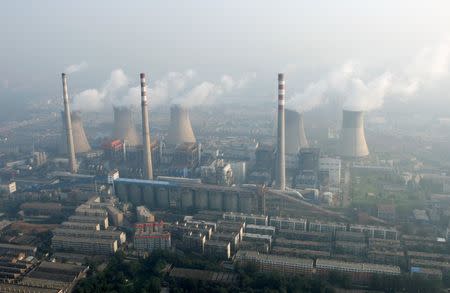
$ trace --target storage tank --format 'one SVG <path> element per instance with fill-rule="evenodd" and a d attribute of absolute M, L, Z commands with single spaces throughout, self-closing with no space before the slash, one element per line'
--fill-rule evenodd
<path fill-rule="evenodd" d="M 189 189 L 183 189 L 181 192 L 181 205 L 183 209 L 192 209 L 194 205 L 193 191 Z"/>
<path fill-rule="evenodd" d="M 207 209 L 208 207 L 208 196 L 207 191 L 203 190 L 196 190 L 195 193 L 194 198 L 195 204 L 195 208 L 200 209 Z"/>
<path fill-rule="evenodd" d="M 157 206 L 160 208 L 168 208 L 169 206 L 169 193 L 168 189 L 161 187 L 162 188 L 158 188 L 157 197 L 156 195 L 157 202 Z"/>
<path fill-rule="evenodd" d="M 142 194 L 140 186 L 133 184 L 130 189 L 130 202 L 134 205 L 138 205 L 142 204 Z"/>
<path fill-rule="evenodd" d="M 152 186 L 145 186 L 143 189 L 143 199 L 144 203 L 147 207 L 152 208 L 156 207 L 155 200 L 155 196 L 154 191 Z"/>
<path fill-rule="evenodd" d="M 234 212 L 238 211 L 238 197 L 237 193 L 231 192 L 227 192 L 225 193 L 224 194 L 224 210 L 227 211 Z"/>
<path fill-rule="evenodd" d="M 210 190 L 208 198 L 209 200 L 209 209 L 222 211 L 221 210 L 223 209 L 222 202 L 223 204 L 223 197 L 221 192 L 211 191 Z"/>

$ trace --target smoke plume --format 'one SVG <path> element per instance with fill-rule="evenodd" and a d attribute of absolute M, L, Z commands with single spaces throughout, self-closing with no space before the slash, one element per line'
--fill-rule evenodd
<path fill-rule="evenodd" d="M 215 82 L 204 81 L 196 82 L 194 80 L 197 76 L 194 70 L 190 69 L 183 72 L 169 72 L 161 78 L 154 81 L 148 79 L 147 82 L 149 87 L 148 91 L 150 107 L 157 107 L 165 104 L 176 103 L 188 107 L 196 106 L 207 103 L 213 103 L 215 99 L 220 96 L 245 87 L 255 78 L 255 74 L 246 74 L 237 79 L 227 75 L 223 75 L 219 81 Z M 130 78 L 126 76 L 122 69 L 115 69 L 111 74 L 109 78 L 102 87 L 95 89 L 87 89 L 75 95 L 73 101 L 73 106 L 75 110 L 92 111 L 99 111 L 108 107 L 115 106 L 138 106 L 140 103 L 140 85 L 130 86 Z"/>
<path fill-rule="evenodd" d="M 88 66 L 87 62 L 83 61 L 79 64 L 75 64 L 69 65 L 69 66 L 65 68 L 64 72 L 68 74 L 72 74 L 72 73 L 80 71 L 85 70 Z"/>
<path fill-rule="evenodd" d="M 345 109 L 359 111 L 368 111 L 378 109 L 382 107 L 386 99 L 390 98 L 405 101 L 415 96 L 421 91 L 431 87 L 435 86 L 437 82 L 448 76 L 450 71 L 450 38 L 433 48 L 425 48 L 402 70 L 395 72 L 387 70 L 378 74 L 371 74 L 359 64 L 349 61 L 344 64 L 340 67 L 328 73 L 324 78 L 312 83 L 308 84 L 302 92 L 294 94 L 287 102 L 287 107 L 300 112 L 307 111 L 329 102 L 333 100 L 342 102 Z"/>

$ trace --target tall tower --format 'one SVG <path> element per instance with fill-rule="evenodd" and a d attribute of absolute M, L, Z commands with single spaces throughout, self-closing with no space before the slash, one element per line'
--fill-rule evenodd
<path fill-rule="evenodd" d="M 127 146 L 132 146 L 132 147 L 136 146 L 141 145 L 141 137 L 138 132 L 135 126 L 133 116 L 132 109 L 127 106 L 115 106 L 114 109 L 114 122 L 113 139 L 119 139 L 126 142 Z"/>
<path fill-rule="evenodd" d="M 170 113 L 170 124 L 168 132 L 167 141 L 168 145 L 176 145 L 184 143 L 195 143 L 196 139 L 193 131 L 189 115 L 189 112 L 187 108 L 180 105 L 175 104 L 171 106 Z"/>
<path fill-rule="evenodd" d="M 303 119 L 303 115 L 297 111 L 286 109 L 285 112 L 286 139 L 285 150 L 287 154 L 293 154 L 297 155 L 301 148 L 307 148 L 309 145 L 305 133 Z"/>
<path fill-rule="evenodd" d="M 140 74 L 141 93 L 141 97 L 142 119 L 142 129 L 143 133 L 144 151 L 144 178 L 149 180 L 153 180 L 152 160 L 151 153 L 151 145 L 150 136 L 149 123 L 147 101 L 147 91 L 146 84 L 145 73 Z"/>
<path fill-rule="evenodd" d="M 278 110 L 277 133 L 277 150 L 276 173 L 276 187 L 281 190 L 285 190 L 285 108 L 284 110 L 285 102 L 285 82 L 283 73 L 278 73 Z"/>
<path fill-rule="evenodd" d="M 340 153 L 343 157 L 350 158 L 359 158 L 364 157 L 369 155 L 369 150 L 366 142 L 364 128 L 364 112 L 358 111 L 343 110 L 343 118 L 341 135 L 340 140 Z"/>
<path fill-rule="evenodd" d="M 71 115 L 69 101 L 67 86 L 67 78 L 65 73 L 62 73 L 63 94 L 64 106 L 65 117 L 65 121 L 67 140 L 67 152 L 69 156 L 69 167 L 71 173 L 77 173 L 77 164 L 75 155 L 75 151 L 73 137 L 72 128 Z"/>

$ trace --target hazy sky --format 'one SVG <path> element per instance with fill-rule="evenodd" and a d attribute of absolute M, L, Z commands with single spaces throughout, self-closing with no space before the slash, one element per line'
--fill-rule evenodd
<path fill-rule="evenodd" d="M 299 1 L 230 0 L 126 1 L 48 1 L 44 0 L 26 1 L 1 1 L 0 11 L 0 106 L 13 97 L 36 98 L 52 97 L 61 95 L 60 72 L 70 65 L 85 62 L 89 65 L 82 71 L 73 74 L 70 79 L 71 92 L 77 93 L 89 88 L 99 88 L 109 77 L 112 70 L 120 68 L 131 78 L 138 79 L 138 72 L 145 71 L 154 79 L 160 79 L 169 71 L 195 70 L 200 80 L 217 81 L 224 74 L 236 76 L 251 72 L 256 74 L 254 80 L 248 87 L 255 96 L 271 94 L 278 70 L 287 70 L 291 92 L 301 92 L 308 86 L 349 61 L 354 61 L 377 74 L 374 78 L 385 71 L 401 72 L 424 48 L 436 46 L 450 36 L 450 1 L 398 0 L 331 0 Z"/>

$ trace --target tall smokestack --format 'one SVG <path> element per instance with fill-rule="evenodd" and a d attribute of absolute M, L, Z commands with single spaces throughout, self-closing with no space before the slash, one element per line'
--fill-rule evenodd
<path fill-rule="evenodd" d="M 151 146 L 150 135 L 149 124 L 147 104 L 147 91 L 146 84 L 145 73 L 140 74 L 141 93 L 141 97 L 142 119 L 142 126 L 144 146 L 144 169 L 145 171 L 144 178 L 149 180 L 153 179 L 152 161 L 151 152 Z"/>
<path fill-rule="evenodd" d="M 141 144 L 141 140 L 134 123 L 132 111 L 130 107 L 121 106 L 123 107 L 114 107 L 114 129 L 113 138 L 125 141 L 127 146 L 137 146 Z"/>
<path fill-rule="evenodd" d="M 278 73 L 278 109 L 277 146 L 277 151 L 276 174 L 276 186 L 281 190 L 285 190 L 285 108 L 284 110 L 285 102 L 285 82 L 283 73 Z"/>
<path fill-rule="evenodd" d="M 286 109 L 285 112 L 286 139 L 285 150 L 287 154 L 293 154 L 297 155 L 300 149 L 309 147 L 308 142 L 305 133 L 303 121 L 303 115 L 297 111 Z"/>
<path fill-rule="evenodd" d="M 64 104 L 65 118 L 65 122 L 67 138 L 67 152 L 69 156 L 69 167 L 71 173 L 77 173 L 77 164 L 75 155 L 75 151 L 73 139 L 72 127 L 71 116 L 67 86 L 67 78 L 65 73 L 62 73 L 63 94 Z"/>
<path fill-rule="evenodd" d="M 196 139 L 193 131 L 189 116 L 189 112 L 188 109 L 180 105 L 172 105 L 171 107 L 170 120 L 170 124 L 168 132 L 167 140 L 167 144 L 172 145 L 176 145 L 184 143 L 195 143 Z"/>
<path fill-rule="evenodd" d="M 366 142 L 364 128 L 364 113 L 361 111 L 355 111 L 343 110 L 343 118 L 341 135 L 340 140 L 340 153 L 343 157 L 352 158 L 357 158 L 364 157 L 369 155 L 369 150 Z"/>

